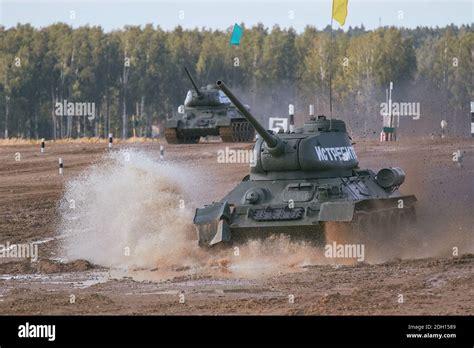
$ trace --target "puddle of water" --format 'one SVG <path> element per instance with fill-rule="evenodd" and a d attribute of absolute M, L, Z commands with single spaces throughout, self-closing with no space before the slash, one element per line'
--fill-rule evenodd
<path fill-rule="evenodd" d="M 95 271 L 96 272 L 72 273 L 51 274 L 47 275 L 43 274 L 24 274 L 12 275 L 6 274 L 0 276 L 0 280 L 5 280 L 23 282 L 28 283 L 28 285 L 36 283 L 43 285 L 57 285 L 72 286 L 75 288 L 83 289 L 91 286 L 109 281 L 109 273 L 103 271 L 99 272 Z"/>
<path fill-rule="evenodd" d="M 108 282 L 110 280 L 108 272 L 107 274 L 101 274 L 93 279 L 89 279 L 82 281 L 73 283 L 74 288 L 84 289 L 94 285 Z"/>
<path fill-rule="evenodd" d="M 129 292 L 124 294 L 126 295 L 130 295 L 134 296 L 139 295 L 143 296 L 152 295 L 177 295 L 181 293 L 181 291 L 175 290 L 164 290 L 166 291 L 147 292 L 139 292 L 141 293 L 133 292 Z"/>
<path fill-rule="evenodd" d="M 115 269 L 110 270 L 110 275 L 111 279 L 130 279 L 137 282 L 155 282 L 159 283 L 173 280 L 173 283 L 182 281 L 189 285 L 202 285 L 207 283 L 217 285 L 224 285 L 230 283 L 235 284 L 235 280 L 251 283 L 252 280 L 272 277 L 272 276 L 290 273 L 305 272 L 309 264 L 300 265 L 293 267 L 283 267 L 276 273 L 274 265 L 262 265 L 254 266 L 239 264 L 225 267 L 191 267 L 180 270 L 164 269 L 139 269 L 135 270 Z"/>

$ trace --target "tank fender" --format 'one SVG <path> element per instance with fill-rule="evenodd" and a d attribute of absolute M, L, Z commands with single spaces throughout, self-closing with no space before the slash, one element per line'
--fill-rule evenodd
<path fill-rule="evenodd" d="M 196 209 L 195 217 L 193 221 L 196 226 L 198 235 L 198 240 L 200 245 L 206 245 L 210 246 L 222 242 L 227 242 L 231 240 L 231 234 L 228 222 L 231 216 L 230 207 L 227 201 L 216 203 L 205 207 Z"/>
<path fill-rule="evenodd" d="M 178 126 L 179 120 L 175 119 L 168 119 L 167 121 L 166 119 L 165 127 L 168 128 L 178 128 Z"/>
<path fill-rule="evenodd" d="M 355 204 L 351 202 L 325 202 L 321 204 L 319 216 L 319 221 L 352 221 L 354 213 Z"/>
<path fill-rule="evenodd" d="M 231 119 L 228 117 L 217 117 L 216 120 L 216 126 L 219 127 L 227 127 L 231 125 Z"/>

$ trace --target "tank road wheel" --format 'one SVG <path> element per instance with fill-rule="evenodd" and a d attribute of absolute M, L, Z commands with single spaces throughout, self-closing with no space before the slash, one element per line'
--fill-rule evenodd
<path fill-rule="evenodd" d="M 179 142 L 178 136 L 177 135 L 176 128 L 166 128 L 165 131 L 165 138 L 168 144 L 178 144 Z"/>

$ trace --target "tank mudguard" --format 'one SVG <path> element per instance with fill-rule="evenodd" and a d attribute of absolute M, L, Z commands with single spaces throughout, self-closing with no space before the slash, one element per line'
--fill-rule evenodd
<path fill-rule="evenodd" d="M 218 117 L 216 120 L 216 126 L 219 127 L 227 127 L 231 125 L 231 119 L 228 117 Z"/>
<path fill-rule="evenodd" d="M 321 204 L 319 216 L 319 221 L 334 221 L 347 222 L 353 219 L 355 204 L 351 202 L 326 202 Z"/>
<path fill-rule="evenodd" d="M 175 119 L 168 119 L 165 124 L 165 128 L 178 128 L 178 126 L 179 120 Z"/>
<path fill-rule="evenodd" d="M 199 245 L 207 245 L 211 246 L 220 242 L 227 242 L 231 240 L 231 234 L 228 222 L 231 216 L 229 204 L 226 201 L 213 204 L 196 210 L 194 219 L 194 223 L 197 229 Z"/>

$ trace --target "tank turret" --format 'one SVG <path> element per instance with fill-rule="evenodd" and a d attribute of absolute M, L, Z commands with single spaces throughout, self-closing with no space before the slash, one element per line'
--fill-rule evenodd
<path fill-rule="evenodd" d="M 194 90 L 189 90 L 185 99 L 184 106 L 188 108 L 201 107 L 226 107 L 230 106 L 230 101 L 214 84 L 210 84 L 206 86 L 199 88 L 186 67 L 185 69 L 186 73 L 192 84 Z"/>
<path fill-rule="evenodd" d="M 222 81 L 217 81 L 217 85 L 250 123 L 260 136 L 255 145 L 254 152 L 256 156 L 254 165 L 251 169 L 251 175 L 256 178 L 266 177 L 275 179 L 288 177 L 297 178 L 317 178 L 352 175 L 352 170 L 358 168 L 358 160 L 347 132 L 345 124 L 342 120 L 327 120 L 325 116 L 320 116 L 316 119 L 307 120 L 302 127 L 296 128 L 291 133 L 273 134 L 264 128 L 233 94 Z"/>
<path fill-rule="evenodd" d="M 202 95 L 202 94 L 197 85 L 192 76 L 186 66 L 184 69 L 194 88 L 198 97 L 201 97 Z"/>

